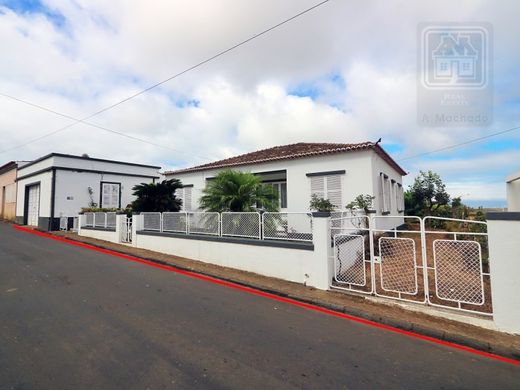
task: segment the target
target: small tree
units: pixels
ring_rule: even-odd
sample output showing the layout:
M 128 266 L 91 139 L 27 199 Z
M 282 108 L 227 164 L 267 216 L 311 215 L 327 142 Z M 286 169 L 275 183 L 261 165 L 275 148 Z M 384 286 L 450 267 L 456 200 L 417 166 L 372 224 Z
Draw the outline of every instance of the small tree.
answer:
M 314 210 L 320 212 L 329 212 L 334 211 L 336 207 L 330 202 L 330 200 L 318 197 L 315 193 L 311 197 L 310 205 L 309 205 L 311 210 Z
M 440 206 L 448 205 L 450 201 L 450 196 L 445 189 L 445 185 L 439 175 L 431 171 L 426 172 L 420 171 L 409 191 L 405 192 L 405 202 L 407 214 L 418 215 L 435 215 Z
M 350 202 L 346 207 L 348 209 L 352 212 L 356 210 L 363 210 L 367 215 L 372 207 L 373 201 L 376 197 L 366 194 L 361 194 L 356 197 L 354 201 Z
M 131 204 L 132 211 L 137 212 L 175 212 L 179 211 L 182 205 L 182 200 L 178 199 L 175 194 L 175 190 L 182 188 L 182 183 L 177 179 L 171 179 L 156 183 L 143 183 L 133 187 L 133 195 L 137 197 Z
M 279 207 L 278 200 L 278 193 L 273 187 L 263 184 L 258 176 L 252 174 L 228 169 L 220 172 L 206 187 L 203 191 L 204 195 L 200 198 L 200 206 L 207 211 L 216 212 L 247 212 L 254 211 L 261 208 L 267 211 L 278 211 Z

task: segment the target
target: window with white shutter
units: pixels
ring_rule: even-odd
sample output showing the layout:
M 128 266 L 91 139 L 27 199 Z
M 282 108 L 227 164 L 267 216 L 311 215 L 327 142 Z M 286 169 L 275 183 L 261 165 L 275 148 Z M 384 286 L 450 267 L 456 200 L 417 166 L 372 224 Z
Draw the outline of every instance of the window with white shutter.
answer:
M 397 209 L 399 212 L 404 210 L 404 193 L 402 185 L 400 183 L 396 183 L 396 195 Z
M 182 200 L 182 204 L 181 209 L 183 211 L 192 211 L 192 189 L 193 187 L 189 186 L 191 187 L 184 187 L 176 190 L 175 194 L 178 199 Z
M 325 196 L 325 180 L 324 176 L 314 176 L 312 177 L 311 178 L 311 195 L 315 195 L 319 198 L 324 198 Z
M 120 204 L 121 184 L 119 183 L 115 183 L 101 182 L 101 201 L 100 207 L 105 208 L 120 208 Z
M 381 210 L 384 214 L 390 212 L 391 202 L 391 184 L 389 179 L 387 175 L 383 173 L 380 173 L 379 188 L 379 192 L 381 203 Z
M 184 187 L 184 211 L 192 211 L 192 187 Z
M 311 176 L 311 195 L 315 194 L 318 198 L 322 198 L 327 199 L 337 208 L 342 208 L 342 196 L 341 179 L 341 175 L 321 175 L 319 176 Z

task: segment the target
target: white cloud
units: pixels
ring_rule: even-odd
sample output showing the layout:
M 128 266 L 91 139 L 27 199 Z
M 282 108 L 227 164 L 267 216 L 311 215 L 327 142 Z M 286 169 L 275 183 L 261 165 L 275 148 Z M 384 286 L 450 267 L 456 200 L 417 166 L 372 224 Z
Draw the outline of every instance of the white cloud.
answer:
M 58 151 L 155 163 L 170 167 L 196 164 L 265 146 L 302 141 L 352 142 L 383 137 L 383 142 L 400 144 L 404 148 L 396 157 L 414 154 L 477 136 L 484 131 L 468 129 L 424 129 L 416 125 L 416 23 L 424 21 L 487 20 L 494 24 L 496 68 L 497 102 L 505 107 L 497 120 L 498 125 L 507 127 L 516 119 L 514 106 L 509 103 L 517 96 L 520 59 L 515 40 L 520 28 L 514 16 L 515 2 L 498 4 L 489 1 L 431 2 L 332 2 L 202 67 L 97 117 L 92 122 L 173 148 L 179 152 L 143 144 L 81 125 L 20 149 L 0 155 L 0 160 L 33 158 L 51 151 Z M 65 26 L 57 27 L 42 14 L 16 13 L 4 7 L 0 8 L 0 37 L 2 41 L 2 60 L 0 64 L 0 91 L 79 117 L 83 117 L 173 74 L 311 5 L 314 1 L 191 1 L 91 1 L 44 0 L 46 6 L 65 17 Z M 0 97 L 2 108 L 0 115 L 1 151 L 64 125 L 70 121 Z M 478 164 L 462 160 L 436 163 L 408 161 L 403 165 L 414 173 L 423 168 L 446 172 L 455 165 L 461 174 L 471 178 L 485 167 L 488 176 L 492 176 L 493 162 Z M 305 83 L 314 85 L 320 92 L 316 99 L 290 95 L 289 91 Z M 501 157 L 500 168 L 512 166 L 516 158 Z M 326 79 L 332 74 L 342 77 L 345 87 Z M 198 104 L 185 104 L 192 99 Z

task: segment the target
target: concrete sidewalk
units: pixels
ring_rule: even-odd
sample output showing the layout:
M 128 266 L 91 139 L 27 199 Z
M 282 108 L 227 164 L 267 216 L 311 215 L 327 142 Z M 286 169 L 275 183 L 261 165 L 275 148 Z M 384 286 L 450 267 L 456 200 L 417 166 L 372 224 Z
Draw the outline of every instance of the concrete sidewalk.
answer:
M 163 264 L 247 286 L 274 294 L 323 307 L 401 329 L 451 342 L 510 358 L 520 360 L 520 335 L 511 335 L 477 326 L 440 317 L 430 315 L 422 311 L 423 307 L 419 305 L 408 307 L 368 297 L 335 291 L 324 291 L 303 285 L 230 268 L 213 265 L 194 260 L 178 257 L 86 237 L 82 237 L 73 232 L 52 232 L 57 236 L 126 254 Z

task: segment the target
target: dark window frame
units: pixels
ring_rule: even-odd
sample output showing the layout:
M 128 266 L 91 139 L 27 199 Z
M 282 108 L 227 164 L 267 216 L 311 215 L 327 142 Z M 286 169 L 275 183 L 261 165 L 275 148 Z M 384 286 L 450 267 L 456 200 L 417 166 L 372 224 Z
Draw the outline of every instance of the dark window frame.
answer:
M 120 182 L 114 182 L 104 181 L 100 181 L 100 192 L 99 199 L 100 197 L 99 206 L 101 208 L 103 208 L 103 204 L 102 200 L 103 196 L 103 184 L 117 184 L 119 187 L 119 191 L 118 208 L 121 209 L 122 193 L 122 183 Z

